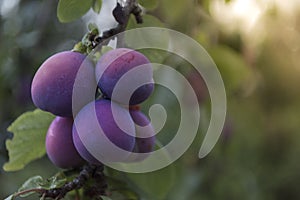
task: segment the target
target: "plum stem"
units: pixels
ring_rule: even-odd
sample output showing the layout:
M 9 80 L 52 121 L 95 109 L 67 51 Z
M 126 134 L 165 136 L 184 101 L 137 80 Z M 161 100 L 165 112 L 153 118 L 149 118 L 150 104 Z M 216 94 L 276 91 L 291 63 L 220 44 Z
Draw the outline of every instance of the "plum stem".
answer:
M 141 8 L 137 2 L 137 0 L 127 0 L 123 6 L 122 7 L 120 3 L 117 3 L 117 4 L 113 11 L 113 15 L 118 24 L 117 26 L 109 30 L 103 32 L 102 36 L 95 37 L 94 41 L 95 45 L 94 48 L 105 41 L 105 40 L 114 36 L 126 30 L 127 25 L 131 14 L 133 14 L 135 17 L 137 23 L 143 23 L 142 13 L 142 9 Z
M 125 31 L 129 21 L 131 13 L 135 16 L 136 21 L 138 24 L 143 23 L 142 13 L 143 11 L 139 4 L 138 5 L 137 0 L 128 0 L 122 5 L 118 2 L 112 13 L 115 19 L 119 24 L 115 27 L 103 32 L 101 36 L 99 35 L 98 28 L 91 25 L 90 31 L 82 38 L 82 41 L 78 42 L 74 47 L 72 51 L 79 52 L 83 54 L 88 54 L 95 48 L 99 46 L 101 47 L 108 44 L 110 40 L 116 37 L 118 38 L 117 43 L 117 47 L 124 47 L 124 35 L 120 33 Z

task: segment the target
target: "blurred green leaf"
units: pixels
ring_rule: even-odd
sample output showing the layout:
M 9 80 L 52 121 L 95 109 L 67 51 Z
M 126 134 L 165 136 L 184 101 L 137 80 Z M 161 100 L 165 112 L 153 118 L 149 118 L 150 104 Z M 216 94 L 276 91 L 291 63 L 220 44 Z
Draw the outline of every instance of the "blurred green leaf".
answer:
M 155 16 L 146 14 L 147 15 L 143 15 L 143 23 L 141 24 L 137 24 L 134 17 L 131 17 L 128 23 L 127 30 L 130 29 L 146 27 L 164 27 L 164 24 L 156 17 Z
M 136 188 L 140 189 L 143 193 L 151 199 L 161 200 L 166 199 L 167 196 L 170 191 L 174 185 L 175 181 L 176 168 L 174 164 L 173 164 L 161 169 L 153 172 L 147 173 L 128 173 L 127 172 L 126 177 L 135 187 Z M 163 145 L 159 142 L 161 141 L 156 141 L 156 147 L 154 148 L 158 149 L 163 148 Z M 167 151 L 164 151 L 164 159 L 170 160 L 170 157 Z
M 19 191 L 18 189 L 19 192 L 28 190 L 33 189 L 40 189 L 42 188 L 41 185 L 43 182 L 43 178 L 40 176 L 35 176 L 30 178 L 20 187 Z M 36 192 L 29 192 L 27 193 L 20 196 L 22 197 L 26 197 L 35 193 Z
M 176 27 L 176 30 L 178 30 L 178 26 L 185 26 L 189 24 L 190 24 L 191 20 L 195 20 L 196 16 L 193 12 L 194 12 L 195 6 L 195 1 L 172 0 L 164 0 L 159 2 L 159 9 L 161 14 L 160 14 L 162 18 L 167 24 L 173 26 L 171 27 Z M 200 1 L 203 2 L 203 1 L 204 0 Z
M 87 48 L 81 41 L 76 44 L 74 46 L 72 50 L 73 51 L 83 53 L 85 53 L 87 49 Z
M 15 196 L 19 196 L 18 194 L 19 193 L 24 191 L 25 193 L 21 195 L 20 196 L 21 197 L 27 197 L 37 192 L 32 189 L 43 189 L 50 190 L 48 189 L 58 188 L 64 185 L 67 181 L 67 179 L 63 172 L 59 172 L 61 173 L 58 173 L 52 177 L 45 180 L 40 176 L 34 176 L 25 181 L 19 189 L 18 192 L 11 196 L 12 199 Z
M 135 42 L 146 45 L 151 43 L 158 44 L 161 46 L 166 47 L 168 46 L 169 35 L 165 32 L 159 31 L 151 31 L 151 33 L 148 33 L 142 29 L 143 30 L 139 30 L 139 28 L 148 27 L 164 27 L 164 25 L 159 19 L 154 16 L 150 15 L 145 15 L 144 14 L 143 19 L 144 20 L 142 24 L 137 24 L 132 16 L 130 19 L 126 30 L 135 29 L 133 33 L 133 31 L 126 32 L 125 38 L 126 44 L 130 45 L 135 43 Z
M 139 2 L 142 6 L 148 10 L 155 10 L 153 9 L 157 8 L 158 4 L 159 4 L 158 0 L 140 0 Z
M 155 200 L 165 199 L 174 184 L 175 176 L 175 169 L 173 165 L 171 165 L 163 169 L 153 172 L 142 174 L 134 174 L 128 173 L 127 176 L 130 181 L 138 188 L 144 192 L 151 199 L 157 199 Z
M 107 179 L 110 190 L 114 191 L 118 191 L 118 197 L 121 193 L 124 197 L 125 194 L 128 198 L 126 199 L 133 199 L 131 200 L 139 199 L 137 193 L 146 199 L 151 199 L 160 200 L 165 199 L 171 190 L 175 183 L 177 170 L 176 165 L 172 164 L 164 168 L 153 172 L 145 173 L 122 173 L 119 171 L 109 168 L 106 169 L 106 174 L 108 174 L 108 179 Z M 162 159 L 170 160 L 170 154 L 165 150 L 161 158 Z M 155 149 L 163 148 L 163 145 L 158 141 L 156 141 L 156 145 Z M 126 172 L 126 165 L 124 165 L 124 169 Z
M 238 53 L 232 49 L 226 46 L 219 45 L 217 46 L 207 50 L 208 51 L 219 69 L 225 84 L 226 91 L 230 93 L 234 93 L 246 86 L 248 87 L 255 82 L 252 78 L 251 80 L 253 74 L 249 65 L 246 63 L 241 54 Z M 249 82 L 250 81 L 253 83 L 249 84 Z
M 67 178 L 63 172 L 60 172 L 58 173 L 53 176 L 49 178 L 41 184 L 42 188 L 46 189 L 50 189 L 57 188 L 62 186 L 67 182 Z
M 157 31 L 151 31 L 151 33 L 149 33 L 143 30 L 144 29 L 140 30 L 137 28 L 152 27 L 164 27 L 164 25 L 159 19 L 154 16 L 150 15 L 144 15 L 143 18 L 144 22 L 141 24 L 137 24 L 132 16 L 130 19 L 126 30 L 135 29 L 134 32 L 130 31 L 125 35 L 125 40 L 128 45 L 134 44 L 135 42 L 146 45 L 149 44 L 158 44 L 163 47 L 168 47 L 169 36 L 167 32 Z
M 109 175 L 106 178 L 106 179 L 108 183 L 108 187 L 113 190 L 114 190 L 118 188 L 123 188 L 127 186 L 127 183 L 123 180 L 117 179 L 117 177 L 120 178 L 120 172 L 115 170 L 111 168 L 105 168 L 106 172 Z
M 88 26 L 88 28 L 91 34 L 95 34 L 93 35 L 99 34 L 99 32 L 97 24 L 93 23 L 89 23 Z
M 83 0 L 59 0 L 57 10 L 57 16 L 60 22 L 67 23 L 65 22 L 70 22 L 79 18 L 85 14 L 91 7 L 92 6 L 93 0 L 87 0 L 81 1 Z
M 167 32 L 161 31 L 156 31 L 154 30 L 150 32 L 146 32 L 144 29 L 140 30 L 137 28 L 150 27 L 164 27 L 164 24 L 157 18 L 151 15 L 144 15 L 143 18 L 144 21 L 143 24 L 138 24 L 134 21 L 134 17 L 130 18 L 127 28 L 127 30 L 134 29 L 136 29 L 134 31 L 130 31 L 125 33 L 125 40 L 127 45 L 129 46 L 137 44 L 139 44 L 142 46 L 153 46 L 153 45 L 161 47 L 165 49 L 167 49 L 169 42 L 169 36 Z M 156 63 L 162 63 L 163 60 L 169 55 L 167 52 L 157 49 L 140 49 L 142 50 L 138 50 L 145 55 L 151 62 Z
M 169 54 L 168 53 L 168 52 L 162 50 L 156 49 L 141 49 L 137 51 L 141 52 L 144 55 L 149 59 L 151 63 L 163 63 L 163 62 Z
M 109 46 L 104 46 L 106 45 L 102 46 L 100 53 L 102 55 L 103 55 L 109 51 L 113 50 L 113 48 Z
M 14 200 L 15 199 L 14 195 L 10 195 L 10 196 L 4 199 L 5 200 Z
M 119 200 L 139 200 L 139 197 L 135 192 L 128 188 L 123 188 L 125 189 L 118 189 L 111 192 L 111 198 L 108 199 Z
M 93 2 L 93 6 L 92 7 L 94 11 L 94 12 L 99 13 L 101 9 L 102 5 L 102 0 L 94 0 Z
M 112 199 L 106 196 L 101 196 L 102 200 L 112 200 Z
M 15 171 L 19 170 L 23 168 L 30 162 L 34 160 L 43 156 L 46 152 L 45 147 L 45 138 L 47 130 L 54 117 L 55 116 L 51 114 L 37 109 L 32 112 L 27 112 L 18 117 L 8 128 L 8 131 L 14 134 L 13 140 L 6 140 L 6 146 L 8 150 L 9 156 L 9 162 L 4 164 L 3 169 L 6 171 Z
M 106 178 L 108 185 L 108 189 L 110 194 L 110 198 L 114 200 L 121 200 L 125 199 L 136 200 L 140 199 L 138 194 L 129 186 L 127 182 L 124 178 L 124 173 L 119 172 L 112 169 L 106 168 L 107 171 L 109 175 Z

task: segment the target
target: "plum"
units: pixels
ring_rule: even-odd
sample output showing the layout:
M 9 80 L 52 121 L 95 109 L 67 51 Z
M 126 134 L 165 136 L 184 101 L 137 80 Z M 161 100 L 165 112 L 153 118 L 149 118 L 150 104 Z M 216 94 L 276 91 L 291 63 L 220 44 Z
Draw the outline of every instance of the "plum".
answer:
M 83 107 L 76 117 L 73 127 L 73 140 L 76 148 L 80 155 L 86 160 L 91 163 L 99 163 L 104 161 L 109 162 L 120 162 L 126 159 L 132 151 L 135 145 L 135 131 L 134 124 L 131 118 L 128 110 L 111 101 L 104 99 L 100 99 L 90 103 Z M 93 149 L 93 154 L 87 151 Z M 99 161 L 95 158 L 100 158 Z
M 141 153 L 148 153 L 153 151 L 154 150 L 155 142 L 155 132 L 153 126 L 152 126 L 150 121 L 141 111 L 137 110 L 132 110 L 131 109 L 130 114 L 135 124 L 136 134 L 136 143 L 134 152 Z
M 72 168 L 81 166 L 84 162 L 84 161 L 79 154 L 75 148 L 72 137 L 72 133 L 73 119 L 64 117 L 56 117 L 49 126 L 48 131 L 46 137 L 46 151 L 48 156 L 52 163 L 58 167 L 63 168 Z
M 85 93 L 81 95 L 78 107 L 82 107 L 94 99 L 91 99 L 95 93 L 96 85 L 94 68 L 92 62 L 87 59 L 85 55 L 77 52 L 65 51 L 55 54 L 46 60 L 37 71 L 33 79 L 31 87 L 31 94 L 33 102 L 38 108 L 52 113 L 58 116 L 67 117 L 71 117 L 73 113 L 72 110 L 72 97 L 75 79 L 78 78 L 77 73 L 80 68 L 80 80 L 82 80 L 82 84 L 81 91 Z
M 137 162 L 142 161 L 148 157 L 154 149 L 156 140 L 155 133 L 153 126 L 151 124 L 150 120 L 139 110 L 133 109 L 135 110 L 130 110 L 130 114 L 135 124 L 136 135 L 135 142 L 135 146 L 133 152 L 139 154 L 133 154 L 129 157 L 128 157 L 126 161 L 129 162 Z
M 77 131 L 76 130 L 75 126 L 73 126 L 73 141 L 75 145 L 75 147 L 80 154 L 82 158 L 84 158 L 88 163 L 98 165 L 103 164 L 98 160 L 91 154 L 89 152 L 84 145 L 81 140 L 79 136 Z
M 97 63 L 96 68 L 96 78 L 99 87 L 105 96 L 119 103 L 126 105 L 129 103 L 131 105 L 135 105 L 143 102 L 150 96 L 154 89 L 153 76 L 152 66 L 147 58 L 141 53 L 131 49 L 123 48 L 119 48 L 110 51 L 106 53 L 101 57 Z M 135 69 L 134 73 L 129 73 L 127 79 L 120 82 L 118 86 L 118 95 L 114 98 L 113 92 L 116 88 L 118 82 L 128 71 Z M 123 95 L 119 94 L 123 92 Z M 140 68 L 136 68 L 140 66 Z

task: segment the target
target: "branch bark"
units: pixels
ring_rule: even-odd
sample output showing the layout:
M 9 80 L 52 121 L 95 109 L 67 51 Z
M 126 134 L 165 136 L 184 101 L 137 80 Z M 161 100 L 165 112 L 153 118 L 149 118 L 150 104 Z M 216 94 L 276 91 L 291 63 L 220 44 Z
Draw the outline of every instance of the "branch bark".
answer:
M 106 31 L 100 36 L 94 38 L 95 47 L 104 42 L 106 39 L 111 38 L 120 33 L 126 30 L 130 16 L 132 13 L 134 15 L 137 23 L 143 23 L 142 14 L 142 10 L 138 3 L 137 4 L 137 0 L 126 0 L 124 7 L 123 5 L 122 7 L 120 3 L 117 3 L 117 5 L 113 11 L 113 15 L 118 24 L 116 27 Z
M 27 194 L 32 192 L 37 193 L 41 195 L 41 199 L 51 198 L 57 200 L 64 198 L 67 193 L 71 191 L 76 190 L 83 188 L 84 188 L 84 194 L 89 197 L 98 197 L 102 195 L 106 195 L 107 184 L 105 178 L 103 171 L 105 166 L 101 165 L 85 165 L 77 177 L 63 185 L 62 187 L 58 188 L 49 189 L 49 190 L 41 188 L 37 188 L 25 190 L 19 192 L 13 195 L 16 197 Z M 86 183 L 91 180 L 94 180 L 95 184 L 91 187 L 85 187 Z
M 56 188 L 49 190 L 45 190 L 42 194 L 43 197 L 48 198 L 46 197 L 52 198 L 58 200 L 64 198 L 65 195 L 69 192 L 73 190 L 77 190 L 85 186 L 85 185 L 90 179 L 94 179 L 97 180 L 97 185 L 93 186 L 98 189 L 95 193 L 93 190 L 93 193 L 89 192 L 92 189 L 86 186 L 84 194 L 90 197 L 94 197 L 102 195 L 105 195 L 105 191 L 107 186 L 105 179 L 104 172 L 103 174 L 104 166 L 102 165 L 98 166 L 92 165 L 86 165 L 82 170 L 78 176 L 71 181 L 67 183 L 60 188 Z

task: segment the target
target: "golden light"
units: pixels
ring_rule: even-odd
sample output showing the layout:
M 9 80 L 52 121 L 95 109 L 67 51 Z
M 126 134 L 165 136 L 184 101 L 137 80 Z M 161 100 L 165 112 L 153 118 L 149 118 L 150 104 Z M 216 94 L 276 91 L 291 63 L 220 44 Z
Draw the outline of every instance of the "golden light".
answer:
M 272 21 L 280 19 L 284 19 L 286 22 L 283 28 L 287 28 L 291 29 L 295 25 L 294 21 L 298 12 L 299 14 L 300 8 L 300 0 L 291 0 L 287 1 L 277 0 L 233 0 L 227 3 L 223 0 L 212 0 L 210 8 L 210 12 L 215 21 L 227 32 L 233 32 L 237 31 L 241 33 L 245 39 L 254 45 L 258 44 L 266 38 L 268 34 L 268 26 Z M 277 17 L 270 20 L 266 16 L 273 11 L 276 12 Z

